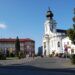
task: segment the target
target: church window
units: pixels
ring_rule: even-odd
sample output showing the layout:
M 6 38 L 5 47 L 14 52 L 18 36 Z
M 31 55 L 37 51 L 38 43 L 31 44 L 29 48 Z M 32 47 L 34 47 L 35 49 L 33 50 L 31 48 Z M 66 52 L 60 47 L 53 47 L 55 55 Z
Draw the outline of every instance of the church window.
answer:
M 44 48 L 46 48 L 46 42 L 44 42 Z
M 57 43 L 58 47 L 60 47 L 60 42 Z

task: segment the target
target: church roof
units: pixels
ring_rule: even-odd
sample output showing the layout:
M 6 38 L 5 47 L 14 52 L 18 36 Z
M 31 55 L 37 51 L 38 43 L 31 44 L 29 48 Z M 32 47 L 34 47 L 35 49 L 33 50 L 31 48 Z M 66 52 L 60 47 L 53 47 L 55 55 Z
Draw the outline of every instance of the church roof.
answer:
M 65 33 L 66 35 L 67 31 L 67 30 L 60 29 L 56 29 L 56 32 L 61 33 Z

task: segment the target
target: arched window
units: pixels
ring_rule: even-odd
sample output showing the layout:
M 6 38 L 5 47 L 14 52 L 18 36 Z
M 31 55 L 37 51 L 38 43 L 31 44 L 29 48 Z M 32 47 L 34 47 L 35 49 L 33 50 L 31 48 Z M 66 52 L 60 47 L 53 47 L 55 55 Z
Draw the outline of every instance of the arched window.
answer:
M 60 42 L 57 43 L 58 47 L 60 47 Z

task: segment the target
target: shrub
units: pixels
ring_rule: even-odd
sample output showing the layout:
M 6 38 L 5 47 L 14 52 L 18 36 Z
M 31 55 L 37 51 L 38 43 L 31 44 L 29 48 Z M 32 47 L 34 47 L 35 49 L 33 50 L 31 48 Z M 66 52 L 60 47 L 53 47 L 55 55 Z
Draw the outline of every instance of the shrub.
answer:
M 63 53 L 59 53 L 58 56 L 58 57 L 62 57 L 63 55 Z
M 18 57 L 19 59 L 27 57 L 26 56 L 26 54 L 21 51 L 19 51 Z
M 6 55 L 2 55 L 2 60 L 6 60 Z
M 12 53 L 10 53 L 10 57 L 14 57 L 16 56 Z
M 36 57 L 37 57 L 37 54 L 33 55 Z
M 54 54 L 49 54 L 49 57 L 52 57 L 53 55 Z
M 56 53 L 55 56 L 58 57 L 58 53 Z
M 21 58 L 21 52 L 19 52 L 18 57 L 20 60 Z
M 75 54 L 71 55 L 71 60 L 72 64 L 75 64 Z
M 0 60 L 6 60 L 6 55 L 0 54 Z

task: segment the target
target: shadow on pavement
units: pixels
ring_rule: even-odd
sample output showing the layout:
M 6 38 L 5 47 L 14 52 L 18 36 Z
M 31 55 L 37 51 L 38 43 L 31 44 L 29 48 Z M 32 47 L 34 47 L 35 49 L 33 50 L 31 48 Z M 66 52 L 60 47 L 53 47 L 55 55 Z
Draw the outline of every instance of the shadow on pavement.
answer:
M 19 65 L 17 66 L 15 65 L 15 66 L 0 66 L 0 71 L 1 69 L 5 71 L 5 70 L 9 70 L 11 72 L 11 71 L 15 71 L 18 72 L 19 74 L 20 75 L 21 72 L 20 71 L 22 71 L 23 74 L 30 75 L 31 74 L 31 75 L 33 74 L 34 75 L 34 72 L 35 74 L 38 75 L 38 74 L 41 75 L 42 74 L 42 75 L 49 75 L 49 74 L 55 73 L 54 75 L 57 75 L 56 73 L 60 73 L 61 75 L 63 75 L 63 73 L 71 73 L 71 74 L 75 74 L 75 68 L 63 68 L 62 70 L 61 68 L 58 69 L 58 68 L 55 68 L 55 69 L 38 68 L 40 67 L 30 66 L 30 65 L 24 65 L 24 66 Z M 66 74 L 64 74 L 64 75 L 66 75 Z M 52 72 L 50 73 L 50 72 Z M 31 74 L 31 73 L 33 73 Z M 42 73 L 40 74 L 40 73 Z M 60 75 L 58 74 L 58 75 Z M 20 73 L 19 73 L 20 72 Z M 48 74 L 47 74 L 48 73 Z M 68 74 L 67 75 L 68 75 Z

